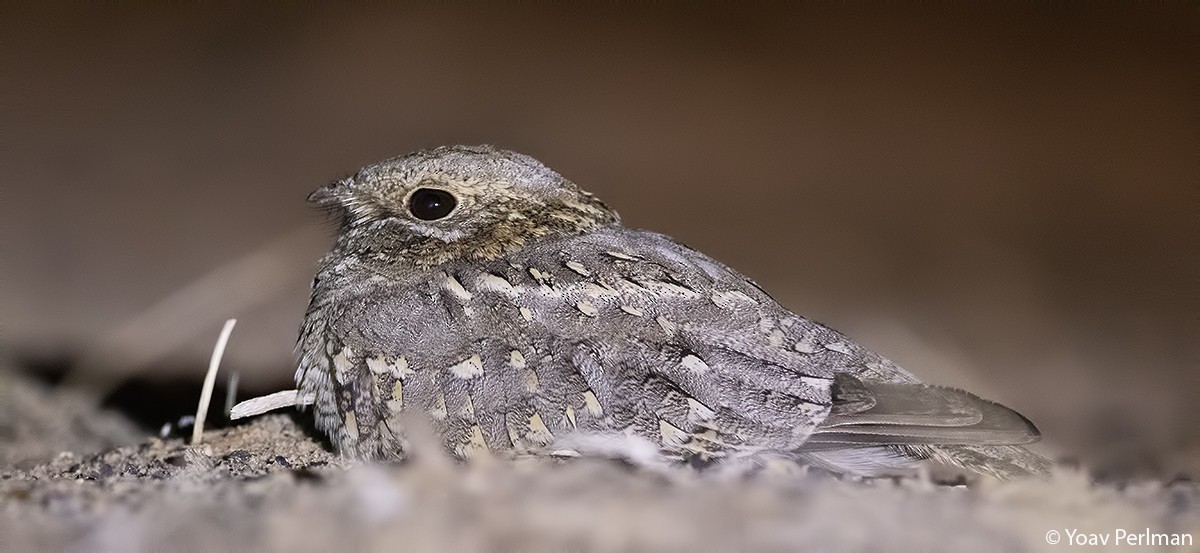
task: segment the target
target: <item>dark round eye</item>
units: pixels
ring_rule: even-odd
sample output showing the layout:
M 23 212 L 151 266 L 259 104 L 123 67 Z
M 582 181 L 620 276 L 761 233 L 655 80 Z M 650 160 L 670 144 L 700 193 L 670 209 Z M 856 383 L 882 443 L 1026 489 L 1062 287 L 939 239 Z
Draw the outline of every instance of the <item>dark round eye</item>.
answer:
M 455 197 L 450 193 L 444 190 L 429 188 L 419 188 L 412 193 L 409 199 L 409 210 L 418 219 L 429 221 L 440 219 L 446 216 L 454 209 L 457 204 Z

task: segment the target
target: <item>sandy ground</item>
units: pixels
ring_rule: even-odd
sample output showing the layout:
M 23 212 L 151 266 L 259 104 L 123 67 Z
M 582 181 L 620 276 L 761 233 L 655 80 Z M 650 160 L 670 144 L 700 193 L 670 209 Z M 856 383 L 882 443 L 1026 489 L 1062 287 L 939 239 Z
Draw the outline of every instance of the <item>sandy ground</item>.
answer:
M 164 550 L 390 550 L 437 551 L 528 550 L 940 550 L 1061 551 L 1071 532 L 1109 534 L 1110 544 L 1099 549 L 1137 550 L 1111 541 L 1118 531 L 1200 535 L 1200 487 L 1187 479 L 1097 485 L 1080 469 L 1059 468 L 1050 478 L 950 486 L 919 479 L 850 481 L 815 476 L 762 474 L 731 479 L 679 469 L 648 470 L 613 461 L 528 459 L 462 466 L 438 454 L 422 455 L 400 466 L 355 465 L 338 459 L 302 425 L 302 415 L 268 415 L 238 426 L 205 432 L 203 444 L 192 448 L 180 438 L 141 437 L 118 414 L 86 412 L 77 400 L 9 375 L 4 388 L 12 409 L 3 420 L 4 464 L 0 471 L 0 533 L 5 551 L 62 550 L 111 551 Z M 1050 531 L 1058 532 L 1060 544 L 1047 543 Z M 1200 551 L 1195 544 L 1166 550 Z

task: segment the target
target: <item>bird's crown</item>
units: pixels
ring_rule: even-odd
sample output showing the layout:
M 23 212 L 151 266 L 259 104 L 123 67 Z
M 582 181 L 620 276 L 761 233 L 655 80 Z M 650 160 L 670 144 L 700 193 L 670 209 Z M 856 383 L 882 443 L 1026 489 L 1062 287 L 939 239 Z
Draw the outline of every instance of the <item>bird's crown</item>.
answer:
M 379 261 L 434 265 L 458 257 L 493 258 L 541 237 L 576 234 L 619 223 L 618 215 L 588 193 L 530 156 L 488 146 L 448 146 L 415 152 L 367 166 L 352 176 L 312 192 L 309 200 L 336 213 L 342 222 L 338 248 L 348 255 L 366 256 Z

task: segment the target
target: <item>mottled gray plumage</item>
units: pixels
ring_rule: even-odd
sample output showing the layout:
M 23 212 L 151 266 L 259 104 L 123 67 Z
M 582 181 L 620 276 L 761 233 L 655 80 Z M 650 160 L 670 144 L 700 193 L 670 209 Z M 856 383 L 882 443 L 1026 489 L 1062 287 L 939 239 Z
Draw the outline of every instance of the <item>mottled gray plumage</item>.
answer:
M 874 475 L 929 457 L 1002 476 L 1041 470 L 1041 459 L 1016 445 L 1036 440 L 1037 429 L 1013 411 L 958 390 L 923 385 L 908 372 L 829 328 L 789 312 L 743 275 L 665 236 L 622 226 L 615 212 L 529 156 L 481 146 L 437 148 L 387 160 L 313 193 L 312 200 L 335 211 L 342 221 L 336 246 L 322 259 L 300 338 L 301 362 L 296 376 L 302 391 L 315 394 L 315 420 L 342 453 L 370 460 L 402 456 L 401 411 L 428 412 L 449 449 L 464 458 L 496 451 L 547 452 L 564 436 L 579 433 L 624 433 L 651 440 L 667 458 L 707 460 L 769 452 L 839 472 Z M 439 218 L 412 206 L 417 189 L 446 191 L 454 196 L 453 210 Z

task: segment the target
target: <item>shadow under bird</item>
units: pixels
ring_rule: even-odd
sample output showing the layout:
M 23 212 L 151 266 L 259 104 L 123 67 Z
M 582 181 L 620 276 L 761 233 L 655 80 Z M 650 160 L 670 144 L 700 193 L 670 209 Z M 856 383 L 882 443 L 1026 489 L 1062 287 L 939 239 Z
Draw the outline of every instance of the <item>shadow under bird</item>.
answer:
M 1039 439 L 1037 428 L 1015 411 L 961 390 L 922 384 L 909 372 L 837 332 L 785 309 L 744 275 L 661 234 L 624 227 L 615 211 L 530 156 L 486 146 L 453 146 L 420 151 L 362 168 L 356 175 L 313 192 L 310 200 L 337 213 L 341 224 L 335 246 L 321 261 L 299 340 L 300 362 L 296 376 L 301 394 L 312 398 L 315 422 L 343 455 L 373 460 L 402 458 L 405 445 L 401 413 L 426 412 L 448 449 L 464 459 L 487 454 L 555 452 L 569 436 L 611 436 L 652 442 L 662 459 L 711 462 L 776 456 L 839 473 L 866 475 L 893 473 L 928 459 L 1002 477 L 1045 471 L 1045 460 L 1019 446 Z

